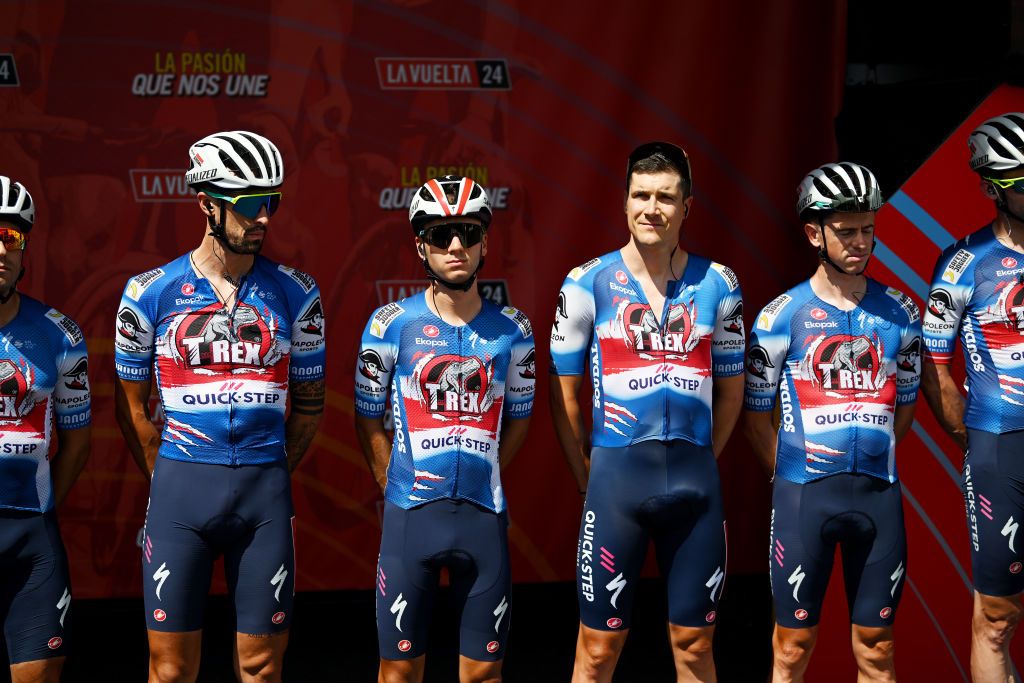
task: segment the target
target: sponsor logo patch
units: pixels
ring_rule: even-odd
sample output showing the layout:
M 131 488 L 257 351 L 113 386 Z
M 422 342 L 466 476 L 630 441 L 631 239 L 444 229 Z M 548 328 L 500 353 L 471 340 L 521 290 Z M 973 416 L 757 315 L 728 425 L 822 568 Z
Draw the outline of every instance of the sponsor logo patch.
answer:
M 586 273 L 601 263 L 600 258 L 595 258 L 579 266 L 573 268 L 570 272 L 568 276 L 571 280 L 578 281 Z
M 974 260 L 975 255 L 964 249 L 960 249 L 954 255 L 950 261 L 941 278 L 942 280 L 951 284 L 956 284 L 968 266 Z
M 791 295 L 782 294 L 767 305 L 758 317 L 756 327 L 761 330 L 770 331 L 775 321 L 779 314 L 792 299 Z
M 390 324 L 402 314 L 404 310 L 398 303 L 389 303 L 379 309 L 374 315 L 371 321 L 370 330 L 370 334 L 378 338 L 383 339 L 385 333 Z

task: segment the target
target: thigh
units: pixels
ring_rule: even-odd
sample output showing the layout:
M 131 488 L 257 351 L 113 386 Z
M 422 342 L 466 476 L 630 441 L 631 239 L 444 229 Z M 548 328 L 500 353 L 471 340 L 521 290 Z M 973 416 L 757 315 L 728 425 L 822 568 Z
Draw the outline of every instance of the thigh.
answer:
M 4 625 L 9 657 L 12 664 L 66 656 L 72 636 L 70 607 L 71 599 L 68 565 L 55 516 L 53 512 L 24 519 L 26 531 L 13 571 L 3 579 L 11 595 Z
M 1000 434 L 968 430 L 968 448 L 963 467 L 962 482 L 971 547 L 972 572 L 975 589 L 981 593 L 994 596 L 1011 596 L 1024 592 L 1024 556 L 1024 535 L 1018 533 L 1019 525 L 1024 518 L 1024 431 Z
M 856 493 L 857 509 L 872 520 L 875 531 L 873 540 L 859 540 L 843 544 L 843 570 L 851 621 L 856 625 L 866 627 L 889 628 L 893 625 L 905 582 L 907 563 L 907 549 L 900 483 L 892 484 L 866 478 L 861 481 L 862 489 Z
M 162 632 L 187 632 L 201 629 L 204 607 L 216 554 L 199 531 L 205 522 L 218 513 L 207 508 L 215 497 L 210 484 L 205 478 L 195 476 L 197 465 L 158 458 L 152 481 L 144 533 L 142 555 L 143 594 L 148 630 Z
M 406 510 L 386 500 L 375 590 L 379 653 L 382 660 L 414 660 L 425 653 L 432 609 L 438 588 L 439 574 L 431 559 L 447 548 L 436 528 L 430 526 L 443 522 L 443 515 L 437 514 L 449 501 L 437 501 L 419 508 Z
M 504 658 L 511 617 L 511 582 L 507 534 L 507 518 L 505 514 L 496 514 L 468 503 L 461 503 L 451 521 L 455 524 L 452 560 L 449 564 L 452 591 L 460 617 L 460 654 L 465 658 L 481 662 L 497 662 Z
M 770 578 L 777 623 L 787 629 L 806 629 L 817 625 L 821 616 L 821 607 L 832 569 L 835 545 L 825 541 L 822 535 L 822 527 L 832 513 L 823 506 L 834 494 L 829 490 L 834 476 L 806 484 L 798 484 L 776 477 L 773 487 L 770 548 Z
M 582 623 L 591 629 L 603 631 L 628 629 L 636 584 L 639 579 L 649 540 L 648 530 L 638 520 L 637 511 L 648 482 L 630 467 L 631 448 L 593 448 L 588 490 L 579 532 L 576 569 L 578 599 Z

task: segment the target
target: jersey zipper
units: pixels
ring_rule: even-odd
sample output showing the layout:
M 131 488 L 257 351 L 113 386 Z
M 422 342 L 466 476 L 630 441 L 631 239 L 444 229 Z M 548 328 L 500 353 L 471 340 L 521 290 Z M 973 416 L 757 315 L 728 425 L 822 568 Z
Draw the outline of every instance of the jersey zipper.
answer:
M 452 484 L 451 492 L 452 498 L 456 498 L 458 493 L 459 480 L 459 476 L 462 454 L 462 443 L 463 435 L 461 434 L 462 416 L 462 395 L 460 386 L 460 392 L 458 396 L 458 421 L 457 425 L 460 429 L 455 430 L 458 432 L 457 439 L 455 470 L 454 480 Z M 456 328 L 457 335 L 458 357 L 461 361 L 463 356 L 462 351 L 462 326 Z
M 858 470 L 858 455 L 859 451 L 858 444 L 858 437 L 859 427 L 856 421 L 851 422 L 853 428 L 853 432 L 851 440 L 852 451 L 851 468 L 851 473 L 856 473 Z M 847 324 L 846 333 L 848 337 L 852 335 L 852 315 L 853 311 L 846 311 Z

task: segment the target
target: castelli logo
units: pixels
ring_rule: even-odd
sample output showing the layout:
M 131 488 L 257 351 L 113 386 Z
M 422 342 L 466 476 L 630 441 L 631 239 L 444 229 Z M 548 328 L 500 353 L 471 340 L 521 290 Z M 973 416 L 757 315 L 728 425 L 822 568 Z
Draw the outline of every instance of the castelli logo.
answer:
M 499 648 L 499 643 L 496 641 L 491 641 L 486 645 L 486 649 L 488 653 L 496 653 Z
M 400 640 L 397 645 L 398 650 L 402 652 L 408 652 L 412 646 L 411 641 L 407 640 Z
M 432 325 L 426 325 L 423 329 L 423 333 L 428 337 L 433 338 L 438 336 L 439 330 L 436 326 Z
M 282 611 L 280 611 L 275 613 L 272 617 L 272 622 L 279 625 L 283 622 L 285 618 L 285 613 Z
M 713 610 L 706 615 L 705 619 L 707 623 L 712 623 L 715 621 L 716 617 L 716 611 Z
M 156 609 L 153 613 L 153 617 L 155 621 L 159 622 L 163 622 L 168 617 L 165 611 L 161 609 Z
M 1017 260 L 1012 257 L 1004 257 L 1001 262 L 1004 268 L 1013 268 L 1017 266 Z
M 193 284 L 189 283 L 185 283 L 181 286 L 181 290 L 182 295 L 189 296 L 195 292 L 195 288 Z
M 616 629 L 620 628 L 622 624 L 621 618 L 614 617 L 608 619 L 606 623 L 609 628 Z
M 1019 562 L 1013 562 L 1009 567 L 1009 571 L 1013 574 L 1019 574 L 1022 568 L 1022 563 L 1018 561 Z
M 892 613 L 892 608 L 887 606 L 880 610 L 879 615 L 883 620 L 889 618 Z
M 808 616 L 808 612 L 804 609 L 799 609 L 794 612 L 795 618 L 801 621 L 806 620 Z
M 628 283 L 628 279 L 626 275 L 623 271 L 620 270 L 616 272 L 615 276 L 619 283 L 624 285 Z
M 823 320 L 827 318 L 827 313 L 823 309 L 815 308 L 810 311 L 810 316 L 817 320 Z
M 56 650 L 61 647 L 63 641 L 61 637 L 55 637 L 50 638 L 47 643 L 47 647 L 52 650 Z

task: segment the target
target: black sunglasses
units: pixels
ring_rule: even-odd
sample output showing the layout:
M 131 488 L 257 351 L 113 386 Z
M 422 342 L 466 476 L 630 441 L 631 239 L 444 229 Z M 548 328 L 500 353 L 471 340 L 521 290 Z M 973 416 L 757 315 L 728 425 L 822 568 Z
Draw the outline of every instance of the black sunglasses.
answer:
M 480 243 L 485 232 L 482 226 L 469 223 L 445 223 L 428 228 L 420 232 L 420 238 L 432 246 L 442 249 L 447 249 L 451 244 L 455 236 L 459 237 L 460 242 L 465 249 Z

